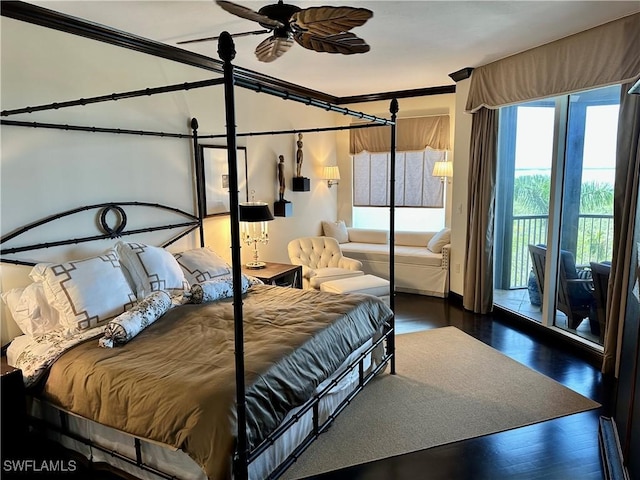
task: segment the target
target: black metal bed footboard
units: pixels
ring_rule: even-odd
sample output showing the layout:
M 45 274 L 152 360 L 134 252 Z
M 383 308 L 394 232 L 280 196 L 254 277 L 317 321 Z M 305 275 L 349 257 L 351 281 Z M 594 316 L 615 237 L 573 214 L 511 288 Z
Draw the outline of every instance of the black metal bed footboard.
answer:
M 390 323 L 386 323 L 383 328 L 383 333 L 372 344 L 345 367 L 341 373 L 300 407 L 296 413 L 278 427 L 254 449 L 248 453 L 249 465 L 263 454 L 283 435 L 292 428 L 311 410 L 313 415 L 313 427 L 311 432 L 265 479 L 274 480 L 281 476 L 301 455 L 321 433 L 325 432 L 338 416 L 376 375 L 385 369 L 395 353 L 384 346 L 394 332 Z M 46 431 L 51 431 L 83 444 L 92 449 L 98 450 L 139 469 L 153 474 L 160 478 L 174 480 L 181 478 L 151 465 L 145 461 L 139 438 L 132 437 L 133 444 L 135 451 L 135 458 L 99 444 L 90 439 L 70 430 L 67 419 L 69 414 L 65 411 L 59 410 L 60 425 L 46 419 L 30 416 L 30 421 L 33 427 Z M 347 376 L 351 374 L 357 368 L 359 375 L 357 385 L 328 416 L 326 420 L 320 423 L 318 406 L 324 397 Z M 365 372 L 365 363 L 368 357 L 378 348 L 384 348 L 385 350 L 379 363 L 369 372 Z M 234 457 L 234 462 L 238 461 L 237 453 Z M 116 466 L 111 468 L 118 470 Z

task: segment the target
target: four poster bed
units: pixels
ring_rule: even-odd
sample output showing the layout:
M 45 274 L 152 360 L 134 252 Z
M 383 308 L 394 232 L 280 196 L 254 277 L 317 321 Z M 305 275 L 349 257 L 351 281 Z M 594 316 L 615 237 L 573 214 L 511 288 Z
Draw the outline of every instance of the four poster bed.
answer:
M 277 478 L 376 374 L 390 364 L 391 373 L 395 373 L 393 298 L 390 309 L 377 298 L 364 295 L 345 296 L 264 285 L 241 272 L 234 91 L 237 86 L 373 121 L 370 126 L 390 125 L 394 151 L 397 102 L 392 102 L 392 120 L 374 117 L 234 76 L 232 38 L 225 32 L 220 41 L 224 79 L 171 86 L 2 112 L 3 118 L 13 115 L 220 84 L 224 85 L 228 157 L 232 264 L 228 265 L 204 246 L 203 165 L 198 146 L 197 121 L 193 120 L 191 135 L 1 120 L 4 126 L 185 138 L 194 141 L 196 214 L 191 214 L 170 206 L 133 201 L 105 203 L 75 208 L 28 224 L 0 238 L 2 263 L 35 265 L 15 256 L 31 251 L 111 238 L 113 246 L 96 257 L 37 265 L 32 269 L 32 292 L 43 313 L 48 308 L 59 316 L 60 329 L 39 336 L 25 335 L 13 340 L 7 351 L 9 362 L 21 368 L 32 397 L 31 413 L 35 426 L 45 428 L 52 437 L 96 462 L 105 462 L 141 478 Z M 58 219 L 95 210 L 100 234 L 14 247 L 18 238 Z M 126 227 L 128 208 L 155 208 L 183 217 L 181 221 L 155 226 Z M 138 243 L 128 236 L 162 230 L 178 231 L 160 246 Z M 200 247 L 173 255 L 165 249 L 182 237 L 198 232 Z M 102 311 L 91 317 L 91 307 Z

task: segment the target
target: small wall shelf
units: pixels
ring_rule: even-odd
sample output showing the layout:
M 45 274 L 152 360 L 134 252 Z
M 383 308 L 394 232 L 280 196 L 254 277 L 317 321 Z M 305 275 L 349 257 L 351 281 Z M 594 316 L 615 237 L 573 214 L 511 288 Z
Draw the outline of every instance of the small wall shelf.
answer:
M 293 206 L 292 202 L 288 201 L 275 201 L 274 204 L 274 216 L 285 217 L 289 217 L 293 215 Z
M 310 191 L 310 179 L 306 177 L 293 177 L 293 186 L 292 190 L 295 191 Z

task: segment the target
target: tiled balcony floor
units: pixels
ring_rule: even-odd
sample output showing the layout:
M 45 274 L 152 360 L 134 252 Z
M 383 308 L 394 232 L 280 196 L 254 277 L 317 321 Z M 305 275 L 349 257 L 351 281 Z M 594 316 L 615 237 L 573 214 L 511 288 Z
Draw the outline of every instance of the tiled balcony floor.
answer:
M 534 321 L 541 323 L 542 319 L 542 314 L 539 308 L 530 304 L 528 290 L 526 289 L 508 290 L 494 290 L 494 304 L 508 310 L 519 314 Z M 567 317 L 561 311 L 556 311 L 556 326 L 576 335 L 594 342 L 600 344 L 597 336 L 591 333 L 588 319 L 583 320 L 576 330 L 569 329 L 567 325 Z

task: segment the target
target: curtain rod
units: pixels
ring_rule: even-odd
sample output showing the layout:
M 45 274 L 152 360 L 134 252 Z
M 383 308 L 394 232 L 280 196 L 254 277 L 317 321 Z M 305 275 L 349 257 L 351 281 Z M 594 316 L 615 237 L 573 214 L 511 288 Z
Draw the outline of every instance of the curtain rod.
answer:
M 81 105 L 84 105 L 109 101 L 115 101 L 120 99 L 133 98 L 144 96 L 149 96 L 157 94 L 205 87 L 222 84 L 224 79 L 220 78 L 193 82 L 187 82 L 159 87 L 149 88 L 105 95 L 87 98 L 82 98 L 75 100 L 41 105 L 33 107 L 28 106 L 23 108 L 10 110 L 5 110 L 1 112 L 1 116 L 7 116 L 24 113 L 31 113 L 37 111 L 41 111 L 64 108 Z

